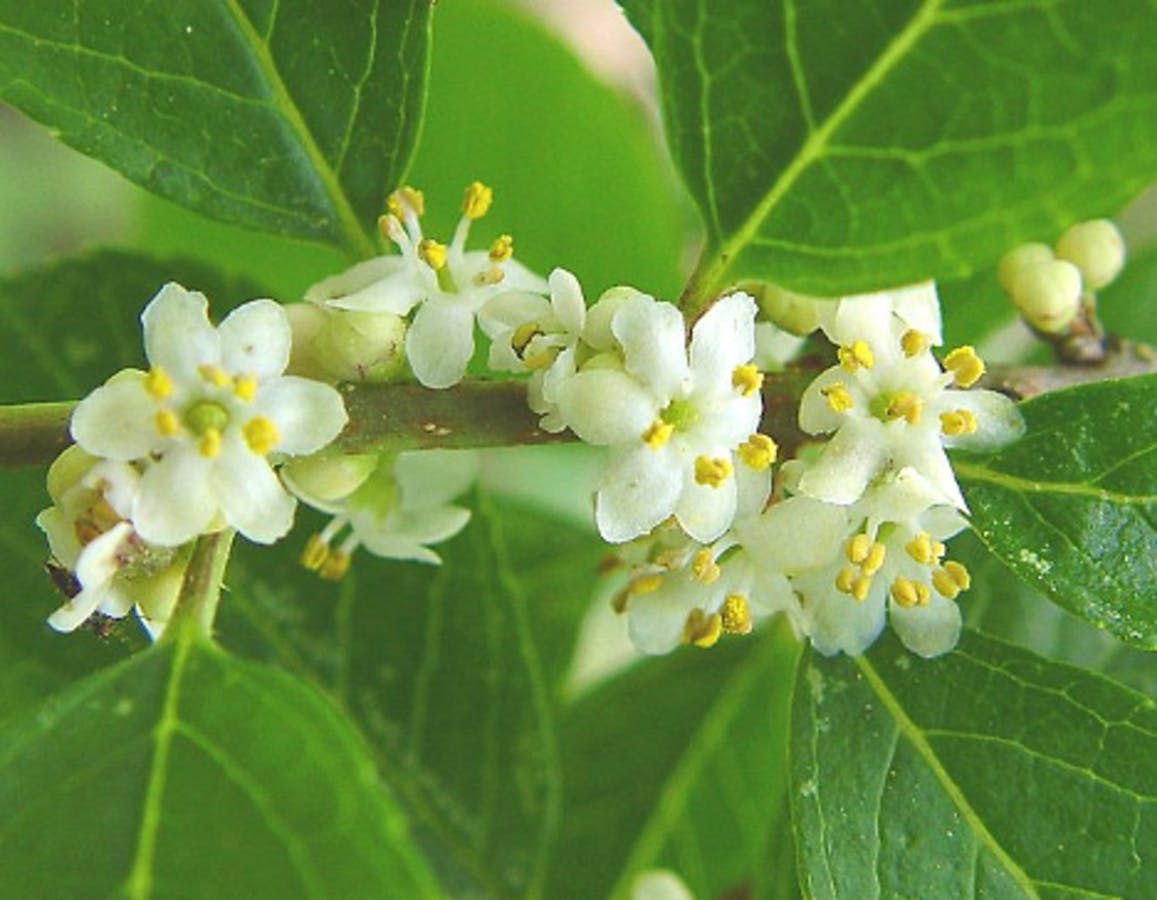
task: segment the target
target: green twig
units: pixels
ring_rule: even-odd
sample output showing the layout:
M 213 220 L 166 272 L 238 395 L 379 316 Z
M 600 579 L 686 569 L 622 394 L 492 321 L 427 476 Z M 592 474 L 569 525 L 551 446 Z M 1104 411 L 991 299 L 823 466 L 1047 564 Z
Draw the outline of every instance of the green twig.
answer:
M 184 577 L 170 625 L 166 631 L 166 635 L 180 633 L 190 628 L 202 635 L 211 637 L 226 567 L 229 559 L 234 533 L 230 528 L 204 535 L 197 539 Z
M 58 402 L 14 405 L 0 407 L 0 467 L 16 467 L 47 464 L 71 443 L 68 426 L 74 402 Z

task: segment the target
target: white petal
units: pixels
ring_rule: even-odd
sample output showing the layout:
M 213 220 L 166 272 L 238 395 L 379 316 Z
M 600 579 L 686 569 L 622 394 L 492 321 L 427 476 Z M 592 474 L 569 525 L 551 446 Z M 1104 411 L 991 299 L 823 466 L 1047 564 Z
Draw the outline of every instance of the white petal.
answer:
M 614 342 L 614 335 L 612 331 L 612 323 L 616 314 L 623 305 L 634 298 L 642 297 L 653 303 L 653 298 L 633 288 L 625 287 L 616 287 L 605 292 L 594 305 L 587 310 L 585 322 L 582 333 L 582 339 L 594 349 L 601 352 L 612 349 Z
M 555 399 L 560 415 L 583 441 L 598 445 L 621 445 L 641 442 L 641 434 L 655 419 L 659 412 L 653 395 L 624 372 L 608 369 L 596 369 L 577 373 L 554 387 Z
M 814 498 L 835 504 L 846 505 L 853 503 L 860 498 L 871 479 L 879 473 L 888 461 L 887 447 L 880 431 L 881 424 L 873 420 L 849 420 L 837 432 L 825 447 L 820 457 L 801 477 L 799 483 L 800 492 Z
M 962 619 L 958 604 L 942 597 L 933 591 L 928 605 L 905 608 L 895 603 L 891 603 L 890 618 L 892 627 L 908 649 L 925 658 L 935 657 L 950 651 L 957 645 L 962 628 Z
M 997 392 L 983 389 L 959 390 L 947 389 L 937 399 L 933 413 L 967 409 L 975 414 L 977 422 L 977 431 L 971 434 L 941 437 L 945 446 L 980 451 L 990 451 L 998 449 L 1020 438 L 1025 432 L 1024 420 L 1017 405 L 1008 397 Z
M 120 522 L 85 545 L 77 560 L 76 573 L 77 580 L 86 588 L 98 587 L 112 580 L 120 568 L 119 552 L 123 543 L 131 536 L 134 528 L 127 522 Z
M 584 327 L 586 308 L 581 285 L 573 274 L 563 268 L 556 268 L 551 272 L 548 282 L 552 307 L 559 323 L 566 332 L 573 335 L 579 335 Z
M 337 308 L 370 312 L 387 312 L 405 316 L 418 302 L 428 297 L 434 288 L 434 275 L 424 264 L 401 256 L 383 256 L 360 263 L 348 270 L 314 285 L 306 293 L 305 298 Z
M 693 330 L 690 351 L 690 363 L 697 389 L 703 383 L 724 383 L 729 389 L 733 370 L 738 366 L 750 362 L 755 352 L 754 322 L 756 307 L 753 298 L 742 292 L 736 292 L 720 299 L 696 323 Z
M 126 463 L 108 460 L 103 460 L 93 466 L 85 475 L 81 482 L 84 487 L 100 491 L 109 505 L 120 517 L 130 519 L 133 506 L 140 482 L 140 475 L 134 467 Z
M 858 602 L 850 596 L 841 593 L 834 587 L 834 573 L 827 569 L 798 579 L 795 583 L 804 598 L 804 615 L 805 627 L 814 646 L 821 654 L 830 655 L 840 652 L 857 656 L 871 645 L 883 629 L 886 617 L 883 591 L 878 588 L 870 592 L 864 601 Z
M 686 357 L 683 316 L 671 303 L 656 301 L 645 295 L 637 295 L 624 302 L 612 319 L 611 328 L 623 350 L 625 369 L 650 388 L 664 405 L 673 397 L 682 395 L 690 382 L 690 371 Z
M 105 600 L 106 585 L 102 584 L 91 589 L 83 590 L 51 614 L 47 620 L 49 625 L 55 630 L 62 633 L 72 632 L 89 618 Z
M 296 501 L 285 489 L 266 460 L 254 454 L 239 442 L 232 446 L 223 446 L 220 454 L 214 461 L 210 475 L 211 490 L 227 522 L 248 539 L 258 543 L 269 544 L 284 536 L 292 525 Z
M 442 561 L 439 554 L 425 546 L 408 534 L 382 533 L 364 542 L 364 546 L 372 553 L 382 558 L 418 562 L 434 565 L 440 565 Z
M 40 511 L 34 522 L 46 535 L 52 556 L 62 565 L 73 570 L 82 548 L 76 535 L 75 520 L 59 507 L 53 506 Z
M 938 496 L 941 502 L 948 503 L 965 512 L 968 510 L 953 470 L 936 434 L 929 431 L 922 435 L 911 434 L 911 439 L 901 443 L 894 449 L 894 461 L 897 467 L 912 467 L 925 479 Z
M 262 384 L 252 409 L 253 415 L 263 415 L 271 418 L 277 427 L 279 438 L 275 450 L 280 453 L 299 455 L 316 452 L 331 442 L 341 431 L 349 420 L 340 393 L 334 388 L 324 383 L 296 376 L 283 376 Z
M 204 531 L 218 511 L 214 496 L 210 490 L 210 461 L 191 448 L 177 445 L 158 462 L 150 466 L 143 475 L 133 512 L 133 522 L 137 532 L 147 542 L 165 546 L 177 546 L 187 542 Z
M 508 343 L 510 333 L 525 323 L 535 323 L 541 325 L 554 317 L 549 301 L 541 295 L 519 292 L 504 292 L 490 299 L 480 309 L 478 315 L 479 326 L 488 337 L 495 339 L 502 334 Z
M 415 510 L 425 507 L 436 507 L 445 504 L 468 491 L 478 476 L 478 457 L 476 452 L 469 450 L 431 450 L 400 453 L 394 465 L 394 474 L 401 491 L 403 509 Z
M 287 316 L 281 305 L 271 300 L 254 300 L 241 305 L 231 312 L 219 326 L 222 365 L 226 372 L 252 375 L 260 381 L 280 375 L 288 365 L 291 343 L 291 332 Z
M 896 289 L 892 293 L 894 311 L 908 328 L 921 332 L 928 337 L 933 345 L 943 344 L 941 314 L 941 309 L 934 282 L 928 281 Z
M 173 379 L 181 381 L 196 377 L 198 366 L 202 364 L 217 364 L 221 361 L 219 335 L 208 320 L 208 302 L 204 295 L 186 290 L 178 284 L 171 282 L 164 286 L 144 310 L 141 317 L 144 329 L 144 340 L 146 355 L 152 365 L 163 367 Z
M 144 373 L 125 370 L 91 393 L 80 402 L 73 413 L 70 428 L 73 437 L 81 448 L 94 455 L 122 461 L 144 458 L 162 442 L 154 422 L 158 406 L 145 390 L 143 383 Z
M 705 544 L 713 542 L 729 528 L 734 518 L 737 504 L 737 493 L 735 477 L 728 477 L 717 488 L 695 482 L 693 467 L 687 466 L 685 474 L 684 487 L 675 509 L 675 514 L 683 530 L 695 540 Z
M 656 451 L 642 445 L 638 450 L 613 454 L 596 498 L 596 519 L 600 535 L 609 542 L 618 543 L 643 535 L 672 514 L 683 487 L 683 468 L 666 447 Z
M 470 305 L 450 299 L 437 298 L 424 304 L 420 307 L 406 336 L 406 354 L 416 378 L 424 386 L 438 389 L 450 387 L 462 379 L 474 350 L 474 316 Z
M 455 506 L 440 506 L 421 509 L 391 517 L 384 527 L 376 530 L 360 527 L 360 521 L 355 520 L 355 526 L 359 538 L 365 546 L 378 555 L 394 558 L 409 558 L 394 555 L 397 546 L 401 541 L 422 545 L 436 544 L 447 540 L 459 533 L 471 519 L 471 510 Z
M 706 592 L 687 579 L 680 584 L 680 573 L 665 578 L 659 589 L 651 593 L 633 597 L 628 607 L 628 632 L 633 644 L 641 652 L 654 655 L 667 653 L 676 648 L 682 641 L 684 628 L 688 615 L 700 599 L 706 599 Z
M 755 522 L 745 524 L 740 535 L 746 550 L 757 559 L 762 567 L 792 575 L 828 565 L 839 551 L 849 528 L 847 508 L 805 497 L 793 497 L 774 505 Z
M 826 370 L 814 379 L 805 389 L 800 399 L 799 416 L 800 428 L 807 433 L 814 435 L 829 433 L 839 428 L 848 419 L 848 413 L 837 413 L 832 409 L 822 391 L 840 381 L 852 392 L 853 402 L 864 402 L 859 391 L 855 389 L 855 381 L 837 365 Z M 868 410 L 863 410 L 858 413 L 863 415 Z M 856 414 L 854 407 L 852 413 Z

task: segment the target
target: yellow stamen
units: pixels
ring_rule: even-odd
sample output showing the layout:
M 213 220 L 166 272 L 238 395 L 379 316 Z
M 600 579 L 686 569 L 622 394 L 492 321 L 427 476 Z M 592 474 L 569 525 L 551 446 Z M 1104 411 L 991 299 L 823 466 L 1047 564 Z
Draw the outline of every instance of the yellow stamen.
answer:
M 850 567 L 845 567 L 838 572 L 835 581 L 835 587 L 840 593 L 851 594 L 853 584 L 856 578 L 856 572 L 854 568 Z
M 971 585 L 971 576 L 967 569 L 963 564 L 953 561 L 949 561 L 944 564 L 944 569 L 947 573 L 961 590 L 968 590 Z
M 901 347 L 905 355 L 910 358 L 918 355 L 926 351 L 930 345 L 930 340 L 928 336 L 917 330 L 913 329 L 908 329 L 901 338 Z
M 929 588 L 924 584 L 916 581 L 915 585 L 915 589 L 917 596 L 917 603 L 921 606 L 925 606 L 929 604 L 931 595 Z
M 893 582 L 891 586 L 891 595 L 894 601 L 900 606 L 904 608 L 910 608 L 918 605 L 919 599 L 916 587 L 916 583 L 904 577 L 897 577 Z
M 852 537 L 847 543 L 845 547 L 845 553 L 849 562 L 856 564 L 860 564 L 867 558 L 872 545 L 872 540 L 866 533 L 859 533 Z
M 378 231 L 382 238 L 388 240 L 392 240 L 397 229 L 401 227 L 400 223 L 396 215 L 393 212 L 379 216 L 377 224 Z
M 219 366 L 204 364 L 198 367 L 198 372 L 204 380 L 218 387 L 224 387 L 230 384 L 230 379 Z
M 495 263 L 502 263 L 513 257 L 513 240 L 511 236 L 507 234 L 503 234 L 494 240 L 489 249 L 488 255 L 491 261 Z
M 853 598 L 858 602 L 863 602 L 867 597 L 871 587 L 872 579 L 870 575 L 865 574 L 856 578 L 852 583 L 850 592 Z
M 528 370 L 533 371 L 547 367 L 552 363 L 556 355 L 554 348 L 548 348 L 538 353 L 524 358 L 523 362 Z
M 350 554 L 337 550 L 329 552 L 326 558 L 317 570 L 317 574 L 323 579 L 331 581 L 337 581 L 343 578 L 349 570 L 351 562 Z
M 821 393 L 825 398 L 830 408 L 837 413 L 842 413 L 846 412 L 854 407 L 854 399 L 843 382 L 836 382 L 821 389 Z
M 252 402 L 256 395 L 258 384 L 256 378 L 250 375 L 240 375 L 234 377 L 233 386 L 233 392 L 237 397 L 245 402 Z
M 417 252 L 419 257 L 435 272 L 439 271 L 446 265 L 447 255 L 447 247 L 435 240 L 427 238 L 422 240 L 419 244 Z
M 891 419 L 904 419 L 911 425 L 915 425 L 920 421 L 922 410 L 922 401 L 913 393 L 906 391 L 900 391 L 893 396 L 886 409 L 886 415 Z
M 421 217 L 424 213 L 424 195 L 421 191 L 411 187 L 405 186 L 390 194 L 387 200 L 387 211 L 398 219 L 402 219 L 407 211 L 411 212 L 415 215 Z
M 173 387 L 171 380 L 165 371 L 160 366 L 153 366 L 146 375 L 144 381 L 144 387 L 151 397 L 157 400 L 163 400 L 171 395 Z
M 177 415 L 170 410 L 164 409 L 158 411 L 155 415 L 154 420 L 157 431 L 164 436 L 171 436 L 177 434 L 180 430 L 180 423 Z
M 329 547 L 319 534 L 314 533 L 309 539 L 300 557 L 300 565 L 311 571 L 318 571 L 325 562 L 329 554 Z
M 659 419 L 655 419 L 640 436 L 645 444 L 653 450 L 657 450 L 666 444 L 669 440 L 674 430 L 674 426 Z
M 513 330 L 511 337 L 511 346 L 515 353 L 521 356 L 522 353 L 533 338 L 543 333 L 536 322 L 525 322 Z
M 656 573 L 652 573 L 638 576 L 631 581 L 628 587 L 629 594 L 633 596 L 639 596 L 649 594 L 658 590 L 663 585 L 663 575 Z
M 738 452 L 740 459 L 750 468 L 756 471 L 763 471 L 770 467 L 776 460 L 778 452 L 778 446 L 772 438 L 763 434 L 755 433 L 750 436 L 748 440 L 739 445 Z
M 214 458 L 219 454 L 221 445 L 221 435 L 219 430 L 215 428 L 208 428 L 202 435 L 199 443 L 198 450 L 201 455 L 207 458 Z
M 945 436 L 957 436 L 976 433 L 978 426 L 978 420 L 972 411 L 963 409 L 946 412 L 940 414 L 941 430 Z
M 717 613 L 708 615 L 699 609 L 694 609 L 688 616 L 683 629 L 683 638 L 685 643 L 691 644 L 704 648 L 710 648 L 716 644 L 723 630 L 721 615 Z
M 493 198 L 493 192 L 491 188 L 479 181 L 474 181 L 466 189 L 462 205 L 462 212 L 465 217 L 472 220 L 476 220 L 484 216 L 490 208 Z
M 922 565 L 932 565 L 937 562 L 935 557 L 932 539 L 927 532 L 917 532 L 905 546 L 905 550 L 912 559 Z
M 720 611 L 721 625 L 723 631 L 730 634 L 748 634 L 752 631 L 753 625 L 750 609 L 746 598 L 739 594 L 730 594 L 726 598 Z
M 710 549 L 702 548 L 694 556 L 691 565 L 691 571 L 694 579 L 705 585 L 710 585 L 720 578 L 721 570 L 717 564 Z
M 976 353 L 973 347 L 966 345 L 953 350 L 944 359 L 945 368 L 953 373 L 955 382 L 960 387 L 967 388 L 976 383 L 985 372 L 985 365 L 983 361 Z
M 242 434 L 245 441 L 251 451 L 262 456 L 268 454 L 280 441 L 280 435 L 275 423 L 266 416 L 256 416 L 242 427 Z
M 952 600 L 956 598 L 961 590 L 948 572 L 943 568 L 936 568 L 932 574 L 932 584 L 936 591 L 947 599 Z
M 754 364 L 739 365 L 733 370 L 731 379 L 733 387 L 737 389 L 745 397 L 750 397 L 761 389 L 764 379 L 763 375 Z
M 844 345 L 839 348 L 837 353 L 840 365 L 846 372 L 853 373 L 860 367 L 868 369 L 872 368 L 874 364 L 874 356 L 868 344 L 862 340 L 856 340 L 850 345 Z
M 493 266 L 477 273 L 472 280 L 475 285 L 481 287 L 489 286 L 497 284 L 504 280 L 505 276 L 505 272 L 496 266 Z
M 694 469 L 695 480 L 698 484 L 707 485 L 713 488 L 719 488 L 732 473 L 732 466 L 729 460 L 722 458 L 710 458 L 702 455 L 695 458 Z
M 867 555 L 862 564 L 862 570 L 865 575 L 871 576 L 878 572 L 883 565 L 886 555 L 886 546 L 878 541 L 872 544 Z

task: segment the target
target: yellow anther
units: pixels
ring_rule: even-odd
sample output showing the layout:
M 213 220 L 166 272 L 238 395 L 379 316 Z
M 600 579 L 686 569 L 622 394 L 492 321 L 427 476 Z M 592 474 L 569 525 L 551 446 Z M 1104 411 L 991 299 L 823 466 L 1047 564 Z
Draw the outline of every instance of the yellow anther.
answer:
M 320 534 L 314 534 L 309 539 L 300 557 L 300 565 L 311 571 L 318 571 L 325 562 L 329 554 L 329 547 Z
M 922 410 L 922 401 L 913 393 L 906 391 L 901 391 L 894 394 L 886 409 L 886 416 L 891 419 L 904 419 L 911 425 L 915 425 L 920 421 Z
M 435 272 L 439 271 L 446 265 L 447 255 L 447 247 L 435 240 L 427 238 L 419 243 L 417 252 L 419 257 Z
M 151 397 L 157 400 L 163 400 L 171 395 L 173 387 L 171 380 L 163 368 L 154 365 L 146 375 L 144 381 L 144 387 Z
M 691 572 L 694 579 L 705 585 L 710 585 L 720 578 L 721 571 L 710 549 L 702 548 L 694 556 L 691 563 Z
M 830 408 L 837 413 L 842 413 L 846 412 L 854 407 L 854 399 L 843 382 L 836 382 L 821 389 L 821 393 L 825 398 Z
M 944 564 L 944 569 L 961 590 L 968 590 L 971 585 L 971 577 L 966 567 L 961 563 L 954 561 L 949 561 Z
M 886 557 L 886 546 L 879 542 L 874 542 L 871 547 L 861 566 L 862 570 L 865 575 L 871 576 L 878 572 L 883 565 Z
M 704 648 L 709 648 L 715 645 L 723 631 L 722 620 L 718 613 L 706 614 L 701 609 L 694 609 L 688 616 L 683 629 L 683 638 L 685 643 L 691 644 Z
M 941 430 L 945 436 L 957 436 L 976 433 L 978 426 L 978 422 L 976 416 L 972 411 L 963 409 L 946 412 L 940 414 Z
M 928 350 L 930 343 L 929 337 L 923 333 L 915 329 L 909 329 L 902 336 L 900 341 L 902 350 L 908 358 L 914 357 Z
M 180 430 L 180 423 L 177 415 L 170 410 L 159 410 L 155 415 L 154 421 L 158 432 L 164 436 L 171 436 L 177 434 Z
M 850 345 L 844 345 L 839 348 L 837 353 L 840 365 L 845 371 L 852 373 L 861 367 L 869 369 L 874 366 L 874 356 L 868 344 L 863 340 L 856 340 Z
M 534 337 L 543 333 L 536 322 L 526 322 L 514 329 L 511 336 L 511 348 L 520 356 Z
M 867 558 L 872 546 L 872 540 L 866 533 L 859 533 L 849 539 L 845 547 L 845 553 L 849 562 L 856 564 L 863 563 Z
M 378 231 L 382 238 L 389 240 L 393 240 L 397 231 L 401 226 L 397 218 L 393 213 L 380 215 L 377 220 L 377 225 Z
M 774 463 L 778 454 L 778 446 L 772 438 L 763 434 L 755 433 L 738 447 L 738 453 L 741 460 L 750 468 L 756 471 L 764 471 Z
M 548 348 L 538 353 L 528 356 L 523 359 L 523 363 L 529 371 L 534 371 L 545 368 L 551 364 L 555 358 L 556 354 L 553 348 Z
M 917 532 L 905 546 L 905 550 L 912 559 L 922 565 L 931 565 L 936 561 L 934 556 L 932 539 L 927 532 Z
M 669 440 L 674 430 L 674 426 L 659 419 L 655 419 L 641 434 L 641 438 L 645 444 L 653 450 L 657 450 L 666 444 Z
M 853 584 L 856 578 L 856 570 L 851 567 L 845 567 L 838 572 L 835 581 L 835 586 L 840 593 L 851 594 Z
M 739 594 L 731 594 L 726 597 L 720 611 L 721 625 L 724 632 L 731 634 L 748 634 L 752 631 L 753 625 L 750 609 L 746 598 Z
M 652 593 L 658 590 L 663 585 L 663 575 L 656 573 L 651 573 L 635 577 L 630 583 L 628 587 L 629 594 L 633 596 L 639 596 Z
M 926 606 L 930 602 L 931 594 L 929 588 L 924 584 L 920 582 L 915 582 L 915 589 L 917 596 L 917 603 L 921 606 Z
M 505 279 L 505 272 L 500 268 L 496 266 L 492 266 L 475 274 L 472 280 L 475 285 L 480 287 L 491 286 L 499 283 Z
M 953 350 L 944 359 L 945 368 L 953 374 L 955 382 L 960 387 L 967 388 L 976 383 L 985 372 L 985 365 L 983 361 L 976 353 L 973 347 L 966 345 Z
M 733 370 L 731 381 L 733 386 L 745 397 L 751 396 L 760 390 L 763 384 L 764 376 L 753 363 L 738 366 Z
M 947 599 L 952 600 L 956 598 L 961 590 L 948 572 L 943 568 L 936 568 L 932 574 L 932 584 L 936 591 Z
M 230 385 L 230 379 L 219 366 L 204 364 L 198 366 L 198 372 L 204 380 L 218 387 L 224 387 Z
M 256 378 L 250 375 L 240 375 L 234 377 L 233 384 L 233 392 L 237 397 L 245 402 L 252 402 L 256 395 L 258 384 Z
M 256 454 L 263 456 L 269 453 L 280 441 L 280 435 L 276 425 L 272 420 L 264 416 L 256 416 L 242 427 L 242 435 L 249 449 Z
M 863 602 L 867 597 L 871 588 L 872 580 L 871 576 L 863 573 L 852 582 L 850 594 L 858 602 Z
M 657 554 L 652 561 L 657 565 L 669 571 L 682 567 L 685 557 L 685 551 L 678 548 L 669 548 Z
M 331 581 L 337 581 L 344 577 L 349 570 L 351 562 L 350 554 L 337 550 L 329 552 L 325 559 L 317 570 L 317 574 L 323 579 Z
M 507 234 L 503 234 L 494 240 L 489 249 L 488 255 L 491 261 L 495 263 L 502 263 L 513 257 L 513 238 Z
M 479 181 L 474 181 L 467 188 L 464 195 L 462 206 L 463 215 L 469 219 L 476 220 L 484 216 L 490 208 L 493 198 L 493 192 L 491 188 Z
M 387 212 L 401 220 L 407 212 L 411 212 L 415 215 L 421 217 L 424 213 L 424 197 L 423 192 L 407 185 L 390 194 L 387 200 Z
M 198 446 L 198 450 L 201 455 L 207 458 L 214 458 L 219 454 L 222 441 L 220 431 L 215 428 L 209 428 L 203 432 Z
M 919 601 L 916 583 L 904 577 L 897 577 L 892 583 L 890 592 L 893 599 L 898 605 L 904 608 L 910 608 L 918 605 Z
M 702 455 L 695 458 L 694 467 L 694 476 L 697 483 L 715 488 L 719 488 L 732 473 L 732 466 L 729 460 L 724 458 L 712 458 Z

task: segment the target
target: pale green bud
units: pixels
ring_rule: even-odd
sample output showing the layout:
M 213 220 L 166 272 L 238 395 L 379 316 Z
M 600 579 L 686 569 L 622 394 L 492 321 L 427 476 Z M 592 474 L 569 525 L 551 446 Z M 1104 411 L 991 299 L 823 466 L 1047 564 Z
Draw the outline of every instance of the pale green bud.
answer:
M 754 285 L 755 291 L 751 290 L 751 285 L 741 286 L 755 297 L 764 317 L 788 333 L 801 337 L 810 334 L 819 326 L 817 304 L 830 301 L 792 291 L 771 283 Z
M 282 468 L 282 476 L 297 492 L 325 503 L 333 502 L 349 496 L 361 486 L 378 466 L 378 456 L 374 454 L 356 455 L 340 455 L 316 456 L 290 460 Z
M 1086 290 L 1095 291 L 1111 283 L 1123 268 L 1126 256 L 1124 239 L 1114 223 L 1106 219 L 1098 219 L 1075 224 L 1066 230 L 1058 241 L 1056 251 L 1059 258 L 1072 262 L 1082 273 Z
M 325 370 L 317 356 L 316 345 L 318 335 L 328 320 L 330 312 L 327 308 L 311 302 L 287 303 L 283 307 L 291 328 L 291 354 L 286 373 L 323 381 L 331 379 Z
M 1015 280 L 1020 271 L 1028 266 L 1050 262 L 1055 258 L 1052 248 L 1043 243 L 1027 243 L 1017 247 L 1005 254 L 999 262 L 998 271 L 999 282 L 1007 296 L 1013 298 Z
M 316 336 L 314 350 L 317 360 L 333 379 L 344 381 L 385 381 L 399 374 L 405 367 L 404 342 L 406 322 L 396 314 L 331 309 L 327 320 Z
M 1061 333 L 1067 329 L 1079 312 L 1082 287 L 1081 271 L 1070 262 L 1061 259 L 1021 267 L 1012 284 L 1012 298 L 1025 320 L 1032 326 L 1045 333 Z
M 70 489 L 78 484 L 99 460 L 83 450 L 77 445 L 72 445 L 63 451 L 54 461 L 49 468 L 46 480 L 48 492 L 55 505 L 60 505 L 64 494 Z

